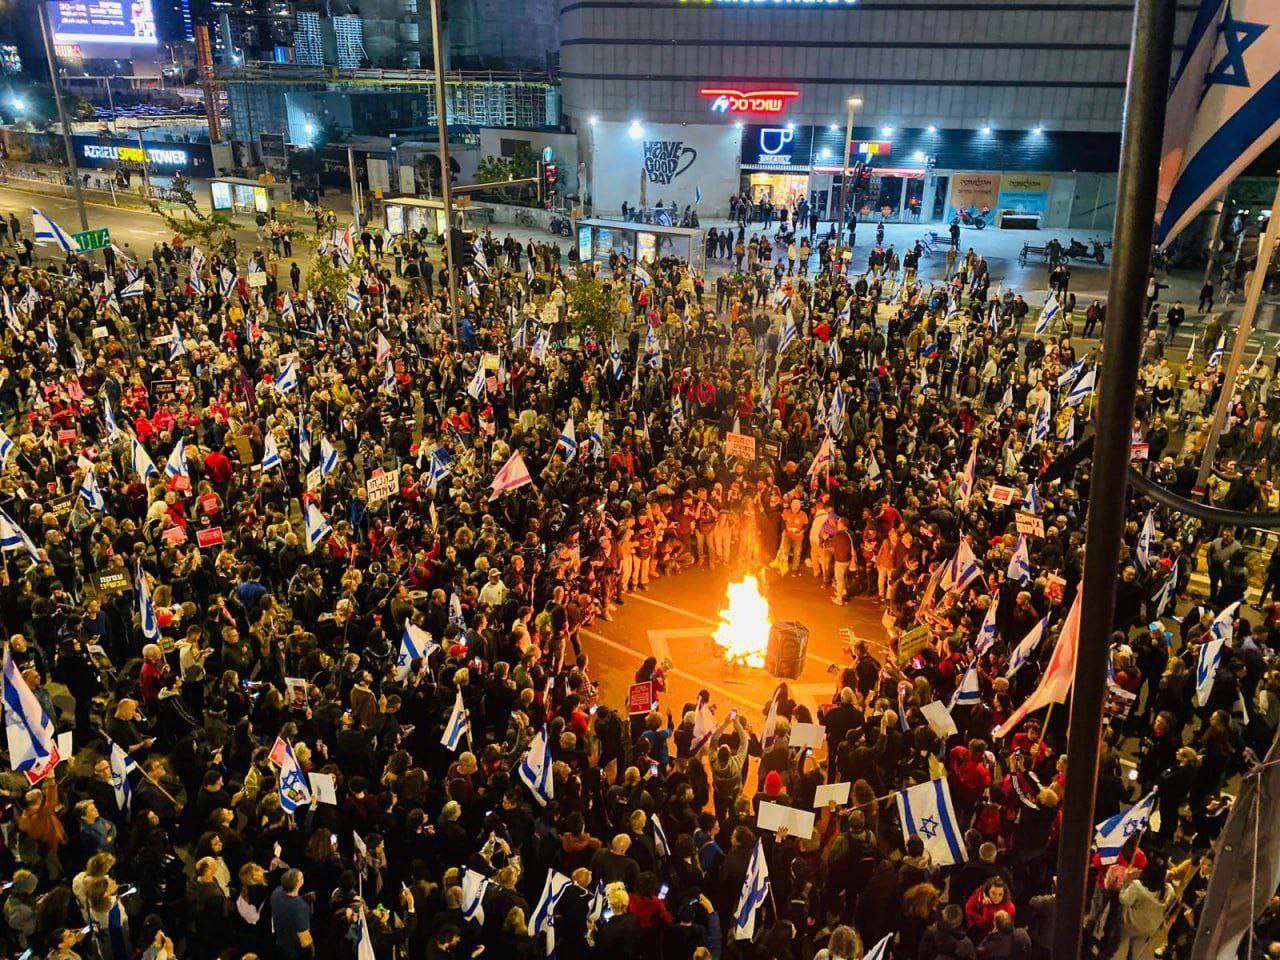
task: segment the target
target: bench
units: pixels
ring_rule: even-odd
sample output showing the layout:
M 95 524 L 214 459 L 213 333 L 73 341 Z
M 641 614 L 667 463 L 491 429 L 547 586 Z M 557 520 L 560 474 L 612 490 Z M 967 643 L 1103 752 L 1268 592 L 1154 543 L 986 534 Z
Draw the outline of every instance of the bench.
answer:
M 1040 245 L 1024 244 L 1018 258 L 1020 264 L 1025 267 L 1030 257 L 1035 256 L 1039 258 L 1040 262 L 1046 263 L 1049 262 L 1049 248 L 1045 245 Z

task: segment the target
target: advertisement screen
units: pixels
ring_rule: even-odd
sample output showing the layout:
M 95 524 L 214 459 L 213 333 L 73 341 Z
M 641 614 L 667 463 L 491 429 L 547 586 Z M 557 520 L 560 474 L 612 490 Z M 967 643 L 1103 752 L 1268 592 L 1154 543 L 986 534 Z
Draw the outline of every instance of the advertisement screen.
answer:
M 405 227 L 404 207 L 397 205 L 388 205 L 386 208 L 386 216 L 387 230 L 394 236 L 404 235 Z
M 231 185 L 225 182 L 217 181 L 211 182 L 212 204 L 213 209 L 220 210 L 230 209 L 232 206 L 232 198 Z
M 580 226 L 578 229 L 578 236 L 579 258 L 580 262 L 586 263 L 591 261 L 593 252 L 592 247 L 592 228 L 589 226 Z
M 60 0 L 51 7 L 52 28 L 55 40 L 61 43 L 90 43 L 142 45 L 153 45 L 157 42 L 155 22 L 150 0 Z
M 168 175 L 180 173 L 187 177 L 208 177 L 214 174 L 210 144 L 187 141 L 180 142 L 143 140 L 141 144 L 135 139 L 73 135 L 73 142 L 77 163 L 89 169 L 113 169 L 122 165 L 138 167 L 145 164 L 153 174 Z

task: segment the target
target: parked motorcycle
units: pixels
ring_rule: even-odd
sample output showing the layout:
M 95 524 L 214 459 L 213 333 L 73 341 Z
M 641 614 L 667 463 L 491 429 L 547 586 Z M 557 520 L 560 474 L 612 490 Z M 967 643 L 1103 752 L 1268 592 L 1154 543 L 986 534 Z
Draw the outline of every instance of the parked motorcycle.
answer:
M 1067 258 L 1078 260 L 1091 260 L 1099 264 L 1104 263 L 1105 259 L 1104 247 L 1102 241 L 1093 238 L 1087 245 L 1071 237 L 1069 245 L 1062 249 Z
M 572 231 L 572 223 L 568 218 L 557 215 L 551 217 L 549 228 L 551 232 L 565 238 L 570 238 Z
M 990 212 L 990 208 L 984 208 L 981 213 L 974 213 L 966 209 L 961 211 L 956 219 L 961 224 L 979 230 L 985 229 Z

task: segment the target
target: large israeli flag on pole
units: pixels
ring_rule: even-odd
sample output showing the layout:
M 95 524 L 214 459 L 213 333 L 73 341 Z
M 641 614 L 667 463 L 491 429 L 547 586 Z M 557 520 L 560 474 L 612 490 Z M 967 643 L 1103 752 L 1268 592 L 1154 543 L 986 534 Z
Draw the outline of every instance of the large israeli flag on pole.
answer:
M 544 806 L 554 798 L 554 785 L 550 747 L 545 728 L 532 739 L 527 751 L 518 768 L 518 774 L 521 780 L 530 790 L 540 805 Z
M 559 900 L 572 882 L 570 878 L 552 869 L 548 869 L 542 893 L 529 920 L 528 926 L 530 934 L 535 936 L 547 932 L 554 924 L 554 912 Z
M 3 700 L 4 722 L 11 769 L 23 772 L 33 784 L 53 769 L 59 758 L 56 743 L 54 725 L 26 683 L 11 656 L 10 648 L 6 643 L 3 660 Z
M 278 775 L 278 789 L 281 809 L 287 814 L 293 815 L 299 807 L 312 805 L 312 795 L 307 779 L 296 758 L 290 744 L 286 742 L 283 760 Z
M 751 939 L 754 935 L 758 913 L 770 891 L 770 879 L 762 843 L 759 839 L 749 862 L 744 884 L 734 916 L 733 935 L 735 940 Z
M 406 622 L 396 666 L 396 680 L 402 683 L 408 678 L 413 660 L 427 658 L 439 647 L 434 642 L 430 633 L 414 624 Z
M 1201 0 L 1175 75 L 1167 113 L 1157 205 L 1158 241 L 1166 246 L 1280 135 L 1280 4 L 1273 0 Z
M 485 919 L 483 907 L 483 899 L 490 882 L 484 875 L 467 867 L 462 878 L 462 888 L 463 896 L 462 909 L 463 917 L 467 920 L 472 920 L 483 926 Z
M 1097 851 L 1103 865 L 1113 864 L 1118 860 L 1124 843 L 1132 836 L 1141 833 L 1147 829 L 1149 820 L 1156 808 L 1156 794 L 1153 790 L 1128 810 L 1118 813 L 1096 826 L 1095 833 Z
M 137 764 L 130 755 L 123 750 L 118 744 L 108 739 L 110 745 L 109 762 L 112 779 L 112 785 L 118 807 L 121 811 L 131 809 L 132 784 L 129 778 L 130 774 L 138 770 Z
M 965 862 L 967 857 L 961 830 L 955 814 L 946 779 L 930 781 L 899 792 L 896 797 L 904 841 L 915 835 L 919 836 L 935 865 L 944 866 Z
M 454 753 L 458 751 L 463 735 L 470 736 L 469 714 L 464 703 L 460 688 L 456 694 L 455 702 L 452 712 L 441 739 L 441 744 Z
M 76 253 L 81 252 L 78 242 L 55 222 L 36 208 L 31 209 L 34 240 L 37 245 L 52 243 L 56 245 L 65 252 Z

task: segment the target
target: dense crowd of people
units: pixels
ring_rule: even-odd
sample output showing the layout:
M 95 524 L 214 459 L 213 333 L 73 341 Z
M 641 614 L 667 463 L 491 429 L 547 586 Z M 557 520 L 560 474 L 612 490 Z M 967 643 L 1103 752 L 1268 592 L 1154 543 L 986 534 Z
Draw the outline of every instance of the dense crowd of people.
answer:
M 349 290 L 311 284 L 267 254 L 156 245 L 150 256 L 0 258 L 5 317 L 0 392 L 6 658 L 75 753 L 32 786 L 20 771 L 6 778 L 4 953 L 52 958 L 539 959 L 857 960 L 881 940 L 896 960 L 1049 957 L 1066 709 L 1017 715 L 1048 663 L 1080 588 L 1094 354 L 1076 347 L 1069 294 L 1045 312 L 997 286 L 979 254 L 958 255 L 944 286 L 916 280 L 923 249 L 872 252 L 865 274 L 795 271 L 777 248 L 707 285 L 676 258 L 639 266 L 619 257 L 569 276 L 553 248 L 484 236 L 464 277 L 459 331 L 417 245 L 326 231 L 319 256 L 351 278 Z M 1268 747 L 1280 721 L 1279 602 L 1247 615 L 1248 556 L 1230 530 L 1209 531 L 1134 496 L 1117 604 L 1098 820 L 1124 813 L 1155 790 L 1152 821 L 1096 857 L 1090 949 L 1106 958 L 1187 957 L 1231 778 Z M 665 664 L 646 659 L 635 678 L 655 683 L 656 709 L 630 717 L 617 690 L 600 691 L 582 628 L 618 616 L 631 593 L 697 564 L 822 579 L 834 601 L 882 604 L 886 635 L 855 644 L 816 717 L 782 685 L 754 717 L 702 693 L 686 703 L 665 691 Z M 1194 473 L 1197 431 L 1221 386 L 1209 341 L 1191 359 L 1169 358 L 1157 330 L 1145 355 L 1138 422 L 1151 474 L 1180 490 Z M 1258 509 L 1271 436 L 1244 415 L 1227 432 L 1218 501 Z M 958 835 L 905 817 L 901 790 L 943 783 Z M 762 805 L 816 813 L 812 833 L 759 826 Z M 1258 363 L 1240 392 L 1241 411 L 1272 411 L 1268 372 Z M 602 287 L 612 309 L 606 323 L 581 315 L 578 285 Z M 819 750 L 791 748 L 794 727 L 821 724 Z M 726 455 L 728 432 L 755 437 L 754 460 Z M 1188 594 L 1200 555 L 1207 556 L 1210 596 Z M 825 784 L 850 784 L 847 802 L 814 803 Z M 1201 650 L 1225 635 L 1205 684 Z M 770 896 L 748 896 L 766 864 Z

